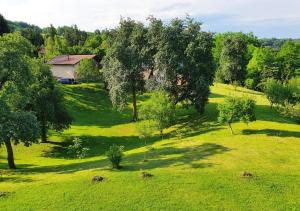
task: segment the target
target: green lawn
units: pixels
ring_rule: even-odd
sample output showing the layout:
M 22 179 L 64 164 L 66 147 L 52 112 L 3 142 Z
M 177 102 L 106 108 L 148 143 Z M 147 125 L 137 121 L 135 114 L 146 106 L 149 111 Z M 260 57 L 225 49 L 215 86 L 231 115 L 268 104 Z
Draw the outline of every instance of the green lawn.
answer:
M 51 143 L 34 145 L 28 148 L 21 146 L 14 146 L 17 170 L 11 171 L 7 169 L 5 148 L 0 148 L 0 169 L 4 171 L 0 183 L 0 191 L 7 191 L 12 193 L 5 197 L 0 197 L 0 210 L 171 210 L 300 210 L 300 125 L 281 116 L 269 107 L 268 103 L 263 94 L 240 88 L 236 89 L 219 83 L 211 88 L 212 92 L 204 115 L 199 117 L 193 109 L 177 108 L 177 124 L 167 130 L 166 138 L 162 142 L 157 135 L 147 142 L 152 148 L 143 146 L 144 141 L 139 140 L 134 124 L 130 122 L 131 116 L 131 108 L 121 113 L 113 111 L 106 91 L 94 84 L 64 86 L 68 107 L 75 119 L 71 128 L 63 133 L 51 132 L 49 139 Z M 256 112 L 257 121 L 248 125 L 241 123 L 232 124 L 236 135 L 232 135 L 227 127 L 218 124 L 216 107 L 218 103 L 223 101 L 224 96 L 252 96 L 257 102 Z M 103 153 L 114 143 L 125 146 L 126 150 L 122 170 L 112 170 Z M 72 137 L 80 137 L 91 150 L 88 157 L 84 159 L 71 159 L 66 154 L 65 147 Z M 90 181 L 95 174 L 106 178 L 102 183 L 95 184 Z M 141 171 L 149 172 L 155 176 L 145 180 L 141 180 Z M 250 178 L 241 178 L 240 173 L 247 170 L 254 175 Z M 147 100 L 149 96 L 145 95 L 140 97 L 140 103 Z M 143 162 L 144 154 L 148 150 L 148 162 Z

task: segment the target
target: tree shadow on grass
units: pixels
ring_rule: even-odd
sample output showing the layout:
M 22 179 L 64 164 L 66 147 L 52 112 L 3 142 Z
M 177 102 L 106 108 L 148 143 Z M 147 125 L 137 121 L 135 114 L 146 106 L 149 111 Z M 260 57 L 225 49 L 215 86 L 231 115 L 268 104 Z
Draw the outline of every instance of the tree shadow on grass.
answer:
M 172 166 L 180 166 L 187 165 L 193 168 L 202 168 L 211 167 L 216 164 L 205 162 L 200 162 L 210 157 L 218 154 L 222 154 L 230 151 L 231 149 L 218 144 L 210 143 L 205 143 L 200 145 L 196 146 L 180 148 L 166 147 L 156 150 L 147 153 L 148 162 L 144 163 L 140 161 L 145 157 L 145 153 L 134 154 L 134 155 L 128 157 L 126 160 L 124 169 L 127 170 L 136 171 L 140 169 L 146 169 L 148 170 L 158 168 L 162 168 Z
M 87 126 L 110 127 L 116 125 L 130 122 L 131 118 L 131 113 L 129 108 L 121 112 L 119 112 L 113 109 L 112 104 L 109 98 L 107 91 L 100 88 L 100 86 L 90 87 L 86 87 L 78 86 L 71 89 L 65 88 L 64 92 L 66 95 L 66 105 L 72 116 L 75 120 L 72 125 L 79 126 Z
M 125 151 L 131 150 L 135 148 L 139 148 L 144 146 L 144 140 L 139 139 L 139 137 L 135 136 L 119 136 L 115 137 L 99 136 L 76 136 L 81 139 L 83 143 L 83 147 L 86 147 L 90 149 L 88 152 L 87 158 L 104 155 L 111 145 L 116 144 L 116 145 L 125 146 Z M 43 152 L 42 156 L 47 157 L 66 159 L 76 159 L 67 153 L 67 147 L 72 143 L 73 137 L 65 137 L 66 141 L 62 142 L 51 142 L 51 149 Z M 161 139 L 157 136 L 153 136 L 146 141 L 150 145 Z
M 287 137 L 291 137 L 300 138 L 300 132 L 296 131 L 292 131 L 280 130 L 270 129 L 254 130 L 247 129 L 242 131 L 242 133 L 245 135 L 261 134 L 265 134 L 268 136 Z
M 148 162 L 142 162 L 145 157 L 145 152 L 142 152 L 128 155 L 124 157 L 124 161 L 121 163 L 122 167 L 121 171 L 138 171 L 141 169 L 145 169 L 149 170 L 157 168 L 163 168 L 171 166 L 177 166 L 188 165 L 192 168 L 203 168 L 210 167 L 216 164 L 211 163 L 200 162 L 210 157 L 218 154 L 222 154 L 230 151 L 231 149 L 218 144 L 210 143 L 205 143 L 200 145 L 196 146 L 182 148 L 170 147 L 166 147 L 154 150 L 147 153 Z M 86 161 L 82 160 L 82 162 L 60 165 L 47 166 L 26 168 L 27 169 L 22 169 L 22 174 L 47 173 L 52 172 L 50 173 L 66 174 L 73 173 L 79 171 L 95 169 L 102 170 L 106 170 L 110 169 L 110 164 L 107 159 L 99 159 L 101 160 Z

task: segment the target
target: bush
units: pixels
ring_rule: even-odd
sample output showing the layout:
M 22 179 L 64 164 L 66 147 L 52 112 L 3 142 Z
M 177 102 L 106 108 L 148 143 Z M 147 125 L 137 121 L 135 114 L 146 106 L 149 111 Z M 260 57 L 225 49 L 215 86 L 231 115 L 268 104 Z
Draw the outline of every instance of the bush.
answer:
M 111 163 L 113 168 L 118 169 L 120 168 L 120 164 L 122 160 L 124 148 L 124 146 L 118 146 L 114 144 L 115 145 L 110 146 L 109 150 L 106 153 L 107 158 L 108 158 Z
M 300 80 L 295 78 L 296 79 L 292 79 L 285 85 L 273 79 L 269 79 L 265 84 L 265 93 L 272 106 L 273 106 L 273 104 L 284 107 L 288 104 L 292 106 L 292 107 L 296 105 L 299 101 Z
M 89 148 L 87 148 L 83 147 L 83 145 L 81 139 L 77 138 L 75 138 L 72 142 L 73 144 L 69 146 L 68 146 L 67 150 L 67 154 L 71 155 L 80 159 L 84 158 L 86 157 L 89 150 Z
M 256 87 L 255 86 L 254 79 L 249 78 L 245 80 L 245 84 L 246 88 L 254 90 Z

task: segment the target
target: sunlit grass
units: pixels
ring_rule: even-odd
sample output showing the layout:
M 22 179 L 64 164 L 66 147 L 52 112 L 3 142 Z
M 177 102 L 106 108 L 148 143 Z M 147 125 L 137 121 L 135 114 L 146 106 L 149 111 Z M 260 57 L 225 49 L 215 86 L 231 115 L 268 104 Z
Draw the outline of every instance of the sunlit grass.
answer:
M 192 107 L 187 110 L 177 106 L 177 123 L 167 130 L 163 142 L 158 135 L 147 141 L 151 147 L 144 148 L 144 141 L 140 140 L 131 119 L 131 112 L 130 108 L 121 113 L 113 110 L 106 91 L 96 84 L 83 84 L 63 87 L 68 107 L 76 120 L 70 129 L 62 133 L 51 132 L 49 139 L 54 143 L 36 144 L 28 148 L 21 146 L 14 146 L 18 170 L 12 171 L 7 169 L 5 149 L 0 148 L 0 170 L 4 169 L 3 178 L 0 182 L 0 191 L 12 192 L 8 197 L 0 197 L 0 210 L 158 210 L 198 210 L 217 209 L 240 210 L 300 210 L 300 125 L 279 115 L 275 110 L 270 109 L 268 102 L 262 94 L 238 87 L 236 88 L 218 83 L 211 88 L 212 93 L 204 116 L 199 116 Z M 232 135 L 227 127 L 216 122 L 217 116 L 216 106 L 227 96 L 249 96 L 255 99 L 257 103 L 256 111 L 257 121 L 248 125 L 241 123 L 232 124 L 236 135 Z M 125 146 L 126 151 L 122 170 L 111 170 L 104 153 L 112 143 Z M 84 159 L 72 159 L 67 156 L 64 147 L 73 137 L 80 137 L 91 150 L 89 156 Z M 104 182 L 95 185 L 90 181 L 94 175 L 100 175 L 105 178 Z M 150 172 L 155 176 L 147 180 L 141 180 L 141 170 Z M 248 171 L 253 174 L 253 178 L 240 178 L 241 171 Z M 140 96 L 140 103 L 148 99 L 147 95 Z M 148 162 L 143 162 L 146 150 Z

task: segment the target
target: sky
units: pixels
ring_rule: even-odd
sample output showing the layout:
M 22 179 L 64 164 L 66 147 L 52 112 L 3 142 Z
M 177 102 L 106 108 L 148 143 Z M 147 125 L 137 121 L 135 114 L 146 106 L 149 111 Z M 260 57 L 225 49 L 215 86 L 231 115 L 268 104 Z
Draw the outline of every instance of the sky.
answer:
M 214 32 L 241 31 L 246 33 L 252 32 L 257 36 L 261 38 L 265 37 L 269 38 L 273 37 L 280 38 L 300 38 L 300 0 L 199 0 L 98 0 L 0 0 L 0 12 L 6 19 L 14 21 L 22 21 L 37 25 L 41 27 L 45 27 L 51 24 L 55 26 L 71 25 L 75 24 L 81 29 L 88 31 L 92 31 L 99 29 L 113 28 L 117 26 L 121 17 L 129 17 L 133 19 L 147 23 L 146 19 L 150 14 L 161 19 L 167 23 L 170 19 L 177 17 L 182 18 L 188 14 L 193 18 L 199 21 L 203 22 L 203 30 Z

